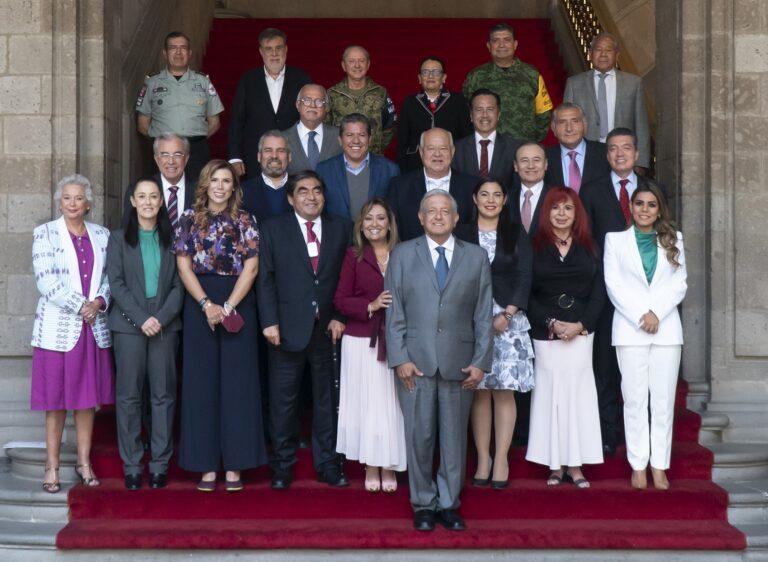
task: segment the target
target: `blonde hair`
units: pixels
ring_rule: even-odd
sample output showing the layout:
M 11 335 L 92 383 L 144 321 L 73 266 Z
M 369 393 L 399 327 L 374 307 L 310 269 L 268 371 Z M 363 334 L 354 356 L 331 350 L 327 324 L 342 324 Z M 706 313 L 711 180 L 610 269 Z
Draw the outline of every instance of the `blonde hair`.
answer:
M 208 210 L 207 206 L 209 202 L 208 192 L 211 182 L 212 176 L 218 171 L 224 169 L 228 170 L 231 174 L 233 179 L 233 193 L 229 200 L 227 211 L 231 218 L 236 218 L 239 214 L 242 203 L 242 191 L 238 177 L 233 167 L 229 162 L 219 159 L 215 159 L 208 162 L 201 171 L 197 187 L 195 193 L 195 202 L 193 206 L 194 214 L 194 222 L 201 231 L 207 230 L 208 226 Z
M 397 226 L 393 212 L 387 201 L 379 197 L 374 197 L 368 201 L 362 206 L 353 228 L 353 238 L 354 252 L 358 261 L 362 260 L 365 248 L 364 247 L 371 244 L 362 232 L 362 224 L 367 214 L 371 211 L 374 206 L 380 206 L 385 210 L 389 223 L 389 230 L 387 234 L 387 248 L 390 253 L 399 240 Z

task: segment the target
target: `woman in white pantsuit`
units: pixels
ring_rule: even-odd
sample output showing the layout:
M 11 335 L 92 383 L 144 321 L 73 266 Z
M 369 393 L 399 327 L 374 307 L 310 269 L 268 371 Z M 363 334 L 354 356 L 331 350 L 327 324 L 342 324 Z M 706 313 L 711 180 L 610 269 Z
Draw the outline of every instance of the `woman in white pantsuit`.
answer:
M 632 195 L 630 206 L 633 225 L 625 231 L 607 234 L 605 239 L 604 274 L 608 294 L 616 309 L 613 321 L 612 342 L 616 349 L 622 377 L 621 385 L 624 402 L 624 421 L 628 460 L 632 468 L 631 486 L 641 490 L 647 487 L 646 471 L 649 461 L 654 485 L 658 489 L 668 490 L 669 483 L 665 472 L 670 462 L 675 395 L 683 338 L 682 327 L 677 307 L 684 298 L 687 287 L 682 235 L 674 229 L 662 192 L 654 185 L 646 184 L 638 187 Z M 650 426 L 648 416 L 649 393 L 651 414 Z

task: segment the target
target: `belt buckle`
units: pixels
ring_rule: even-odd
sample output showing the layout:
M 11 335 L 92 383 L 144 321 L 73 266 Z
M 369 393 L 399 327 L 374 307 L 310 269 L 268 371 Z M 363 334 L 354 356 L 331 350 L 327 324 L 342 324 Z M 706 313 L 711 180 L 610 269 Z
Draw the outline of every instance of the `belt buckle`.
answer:
M 562 309 L 570 309 L 573 305 L 575 301 L 574 296 L 563 293 L 558 297 L 557 302 L 558 306 Z

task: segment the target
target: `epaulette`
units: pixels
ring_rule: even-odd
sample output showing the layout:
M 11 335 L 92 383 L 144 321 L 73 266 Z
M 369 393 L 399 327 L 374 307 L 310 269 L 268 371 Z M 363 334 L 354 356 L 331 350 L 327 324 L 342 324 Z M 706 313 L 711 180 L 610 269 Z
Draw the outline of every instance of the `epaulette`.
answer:
M 205 77 L 207 80 L 209 77 L 209 75 L 195 70 L 191 70 L 192 73 Z

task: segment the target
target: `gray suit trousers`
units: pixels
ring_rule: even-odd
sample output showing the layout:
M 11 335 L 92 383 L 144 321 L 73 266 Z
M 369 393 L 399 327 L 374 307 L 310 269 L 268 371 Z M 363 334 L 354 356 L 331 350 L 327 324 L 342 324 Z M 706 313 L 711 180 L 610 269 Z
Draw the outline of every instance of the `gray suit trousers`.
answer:
M 474 392 L 462 389 L 463 381 L 444 380 L 438 372 L 435 376 L 415 377 L 415 390 L 409 393 L 399 381 L 396 386 L 400 405 L 404 418 L 410 497 L 413 510 L 431 510 L 458 509 L 460 503 L 459 496 L 465 478 L 468 422 Z M 439 435 L 440 462 L 435 480 L 432 476 L 435 443 Z
M 179 332 L 171 331 L 151 338 L 138 334 L 113 332 L 113 342 L 116 361 L 116 410 L 119 452 L 123 462 L 125 475 L 143 473 L 142 459 L 144 452 L 141 439 L 142 397 L 145 381 L 149 382 L 149 391 L 151 418 L 151 460 L 149 464 L 150 473 L 167 473 L 169 461 L 173 451 L 173 424 L 176 399 L 176 358 L 179 340 Z

